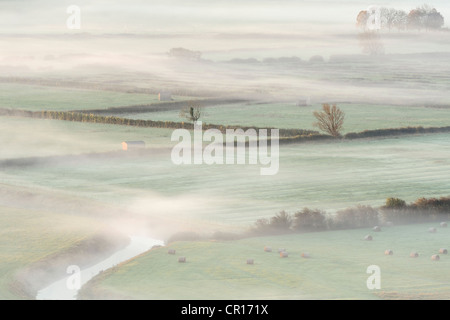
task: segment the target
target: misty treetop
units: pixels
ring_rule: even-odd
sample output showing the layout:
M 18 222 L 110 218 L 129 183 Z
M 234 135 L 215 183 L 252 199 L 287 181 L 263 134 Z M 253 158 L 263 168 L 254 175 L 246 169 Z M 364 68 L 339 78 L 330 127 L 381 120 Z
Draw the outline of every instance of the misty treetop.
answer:
M 380 30 L 387 30 L 391 31 L 392 29 L 403 30 L 440 30 L 444 25 L 444 16 L 434 8 L 428 5 L 424 5 L 411 10 L 408 14 L 406 11 L 393 8 L 389 8 L 383 7 L 379 8 Z M 356 23 L 357 27 L 367 30 L 370 23 L 370 18 L 373 13 L 371 13 L 367 10 L 362 10 L 357 14 Z

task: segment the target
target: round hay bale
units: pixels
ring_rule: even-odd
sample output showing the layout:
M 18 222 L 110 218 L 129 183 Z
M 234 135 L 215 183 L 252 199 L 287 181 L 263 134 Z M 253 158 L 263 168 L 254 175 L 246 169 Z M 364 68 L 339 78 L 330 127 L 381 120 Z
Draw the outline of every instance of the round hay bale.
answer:
M 176 251 L 177 250 L 171 249 L 169 249 L 168 252 L 168 254 L 173 255 L 175 255 Z
M 439 261 L 440 260 L 440 256 L 438 255 L 432 255 L 431 259 L 434 261 Z
M 441 222 L 440 225 L 441 227 L 446 228 L 447 226 L 447 222 Z
M 444 248 L 440 248 L 442 249 L 439 249 L 439 254 L 448 254 L 448 250 Z
M 267 246 L 265 246 L 264 249 L 265 252 L 272 252 L 272 248 Z
M 310 258 L 311 257 L 309 253 L 305 252 L 300 255 L 304 258 Z
M 366 235 L 364 238 L 364 240 L 368 241 L 372 241 L 373 239 L 371 235 Z
M 431 233 L 436 233 L 437 231 L 437 229 L 433 227 L 431 227 L 431 229 L 430 227 L 428 231 Z
M 410 255 L 411 258 L 415 258 L 419 257 L 419 254 L 417 252 L 414 252 L 410 253 Z
M 393 255 L 393 251 L 389 249 L 387 250 L 385 250 L 385 255 Z
M 252 259 L 247 259 L 247 264 L 249 265 L 253 265 L 254 264 L 254 260 Z
M 376 232 L 380 232 L 381 231 L 381 227 L 377 226 L 375 226 L 374 228 L 373 226 L 373 231 Z
M 289 257 L 288 256 L 288 253 L 286 251 L 282 251 L 281 253 L 280 251 L 280 257 L 285 258 Z
M 284 248 L 279 248 L 278 251 L 278 253 L 284 252 L 287 250 Z
M 186 258 L 184 257 L 179 257 L 178 262 L 181 263 L 185 263 L 186 262 Z

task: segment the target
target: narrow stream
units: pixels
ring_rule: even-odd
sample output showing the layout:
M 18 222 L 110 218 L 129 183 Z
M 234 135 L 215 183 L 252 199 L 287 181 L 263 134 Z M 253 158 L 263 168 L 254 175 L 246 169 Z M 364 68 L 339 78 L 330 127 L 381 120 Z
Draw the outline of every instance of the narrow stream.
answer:
M 146 237 L 136 236 L 131 236 L 130 244 L 125 248 L 118 251 L 106 259 L 88 268 L 81 270 L 79 275 L 80 283 L 80 288 L 91 279 L 102 271 L 104 271 L 118 264 L 136 256 L 150 249 L 156 245 L 164 245 L 163 241 Z M 72 274 L 68 274 L 65 278 L 61 279 L 38 291 L 36 298 L 38 300 L 75 300 L 79 289 L 72 289 L 70 284 L 74 277 Z

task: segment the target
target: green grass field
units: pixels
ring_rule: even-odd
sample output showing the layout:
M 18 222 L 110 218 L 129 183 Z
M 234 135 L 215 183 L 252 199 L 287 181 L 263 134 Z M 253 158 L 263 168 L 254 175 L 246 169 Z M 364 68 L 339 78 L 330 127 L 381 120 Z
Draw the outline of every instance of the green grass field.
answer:
M 102 295 L 139 299 L 284 299 L 374 299 L 383 298 L 450 299 L 450 284 L 449 277 L 450 257 L 442 254 L 440 262 L 432 261 L 430 257 L 450 242 L 450 230 L 441 227 L 435 235 L 427 232 L 432 224 L 386 227 L 379 233 L 372 233 L 374 241 L 363 241 L 364 235 L 371 233 L 371 229 L 363 229 L 253 238 L 227 242 L 175 242 L 166 247 L 155 249 L 98 277 L 83 293 L 85 298 L 102 298 Z M 381 290 L 368 290 L 366 283 L 369 276 L 366 271 L 372 264 L 381 268 Z M 289 258 L 279 258 L 277 248 L 285 248 L 289 254 Z M 185 265 L 176 261 L 181 255 L 187 258 Z M 394 255 L 384 256 L 385 249 L 393 249 Z M 419 252 L 419 257 L 414 259 L 409 257 L 410 252 Z M 308 252 L 312 258 L 306 259 L 301 257 L 302 252 Z M 263 252 L 264 246 L 272 246 L 273 252 Z M 176 256 L 166 254 L 169 248 L 176 250 Z M 254 259 L 254 265 L 246 265 L 246 259 Z
M 150 205 L 155 201 L 175 217 L 205 220 L 215 223 L 245 226 L 262 217 L 271 216 L 281 210 L 295 211 L 307 207 L 335 210 L 358 204 L 380 206 L 389 197 L 399 197 L 407 201 L 413 201 L 420 197 L 448 196 L 450 164 L 450 134 L 434 134 L 348 141 L 335 141 L 282 146 L 280 150 L 279 173 L 273 176 L 260 176 L 261 165 L 174 165 L 170 156 L 170 130 L 162 130 L 55 121 L 24 119 L 27 125 L 52 124 L 47 128 L 41 127 L 43 133 L 52 130 L 35 144 L 33 140 L 29 141 L 30 149 L 16 147 L 24 144 L 5 139 L 3 145 L 6 152 L 23 156 L 40 155 L 41 149 L 40 141 L 46 141 L 46 145 L 54 145 L 55 153 L 72 150 L 72 153 L 119 150 L 121 141 L 133 138 L 146 140 L 150 150 L 166 147 L 160 152 L 139 157 L 117 157 L 57 162 L 46 165 L 18 167 L 10 166 L 0 172 L 3 182 L 14 186 L 42 187 L 108 203 L 127 205 L 141 200 L 148 201 L 148 214 L 158 216 L 161 208 Z M 186 204 L 178 208 L 171 205 L 173 197 L 186 199 Z M 66 141 L 60 142 L 60 137 L 65 137 Z
M 260 165 L 193 165 L 177 166 L 172 163 L 170 156 L 172 130 L 10 117 L 0 117 L 1 160 L 34 157 L 73 155 L 119 151 L 121 142 L 127 140 L 144 140 L 151 151 L 144 156 L 122 157 L 123 153 L 106 158 L 67 158 L 37 165 L 5 166 L 0 171 L 3 191 L 18 188 L 27 188 L 65 195 L 78 201 L 114 207 L 143 215 L 150 221 L 165 218 L 164 235 L 182 228 L 191 231 L 208 233 L 225 230 L 244 230 L 260 218 L 269 217 L 282 210 L 292 213 L 305 207 L 320 208 L 330 212 L 358 204 L 381 206 L 387 197 L 399 197 L 409 202 L 421 197 L 447 196 L 450 189 L 450 134 L 433 134 L 347 141 L 331 141 L 281 146 L 279 172 L 274 176 L 260 176 Z M 383 291 L 381 297 L 393 298 L 406 295 L 413 297 L 448 297 L 448 284 L 439 285 L 438 276 L 446 273 L 447 259 L 431 265 L 429 257 L 435 247 L 445 246 L 445 242 L 429 242 L 412 238 L 417 226 L 389 228 L 382 235 L 393 235 L 370 243 L 360 241 L 364 235 L 361 230 L 243 240 L 234 242 L 191 242 L 173 244 L 179 253 L 185 252 L 188 260 L 185 273 L 177 273 L 178 262 L 169 268 L 172 256 L 167 256 L 165 249 L 155 250 L 117 270 L 111 278 L 105 278 L 94 291 L 111 296 L 115 294 L 139 298 L 256 298 L 380 298 L 365 287 L 365 268 L 372 263 L 382 267 Z M 92 220 L 83 217 L 61 214 L 75 204 L 58 205 L 56 209 L 48 211 L 53 202 L 45 198 L 33 209 L 2 205 L 0 218 L 2 253 L 0 297 L 15 298 L 9 287 L 16 271 L 52 253 L 63 251 L 90 233 Z M 288 128 L 297 116 L 306 124 L 312 122 L 312 107 L 304 108 L 279 105 L 281 115 L 260 113 L 261 118 L 251 116 L 256 113 L 255 105 L 243 111 L 236 104 L 234 112 L 227 112 L 215 107 L 206 109 L 208 122 L 236 124 L 237 119 L 249 119 L 248 124 L 260 126 L 286 123 Z M 405 120 L 401 115 L 402 107 L 385 107 L 380 114 L 389 114 L 386 127 L 413 125 L 448 125 L 442 109 L 409 108 L 412 118 Z M 370 108 L 353 105 L 343 105 L 347 114 L 358 115 L 358 121 L 348 123 L 373 128 L 379 128 L 384 119 Z M 287 260 L 260 251 L 264 245 L 286 247 L 292 254 Z M 424 252 L 423 258 L 412 260 L 408 259 L 409 250 Z M 310 260 L 299 258 L 302 249 L 314 255 Z M 382 254 L 387 246 L 395 251 L 394 257 L 386 257 Z M 245 265 L 246 258 L 255 258 L 255 266 Z M 190 295 L 194 279 L 197 283 L 195 295 Z M 422 274 L 430 266 L 437 268 L 432 273 Z M 424 244 L 413 249 L 406 247 L 412 243 Z M 300 110 L 308 113 L 311 118 L 302 118 Z M 417 268 L 407 269 L 410 263 L 417 263 Z M 141 272 L 140 284 L 136 284 L 137 273 Z M 411 273 L 406 276 L 400 272 L 405 268 Z M 268 111 L 272 106 L 262 105 L 262 110 Z M 223 286 L 224 290 L 215 291 L 214 286 Z M 351 246 L 351 256 L 344 253 Z M 164 116 L 170 112 L 152 115 Z M 394 247 L 396 241 L 402 245 Z M 174 120 L 180 119 L 173 113 Z
M 0 299 L 18 299 L 17 295 L 11 291 L 17 272 L 30 265 L 54 253 L 63 251 L 73 246 L 79 241 L 93 234 L 97 228 L 90 218 L 66 215 L 59 212 L 51 212 L 47 211 L 3 206 L 0 205 L 0 224 L 1 228 L 0 235 Z
M 309 129 L 307 130 L 319 130 L 312 125 L 316 121 L 312 112 L 321 110 L 321 104 L 314 104 L 310 106 L 296 106 L 294 101 L 290 103 L 243 104 L 223 105 L 203 108 L 204 115 L 201 120 L 206 123 L 263 127 Z M 394 128 L 412 126 L 434 127 L 450 125 L 447 109 L 443 109 L 419 107 L 412 107 L 385 105 L 366 105 L 341 103 L 337 104 L 346 114 L 346 118 L 343 133 L 375 129 Z M 178 111 L 157 112 L 128 114 L 120 114 L 121 117 L 136 119 L 171 121 L 183 121 Z
M 147 104 L 159 102 L 157 95 L 134 93 L 127 93 L 108 91 L 81 89 L 58 87 L 52 87 L 33 85 L 29 85 L 5 83 L 0 83 L 0 108 L 5 108 L 22 109 L 34 111 L 49 110 L 63 111 L 76 110 L 103 109 L 113 107 Z M 174 96 L 175 101 L 184 97 Z
M 322 102 L 335 102 L 347 114 L 342 133 L 412 126 L 435 127 L 450 126 L 450 59 L 449 4 L 443 0 L 431 4 L 446 17 L 444 30 L 381 30 L 374 36 L 354 26 L 356 15 L 370 3 L 327 1 L 195 1 L 188 6 L 183 1 L 174 0 L 139 6 L 111 2 L 106 9 L 94 4 L 82 7 L 83 30 L 65 30 L 61 8 L 51 8 L 48 1 L 33 5 L 30 1 L 8 1 L 2 8 L 0 67 L 0 107 L 33 111 L 84 111 L 127 118 L 182 122 L 178 111 L 191 100 L 223 101 L 223 105 L 206 106 L 201 121 L 212 124 L 315 130 L 313 112 L 321 110 Z M 331 214 L 354 205 L 382 206 L 388 197 L 398 197 L 409 203 L 421 197 L 450 196 L 450 133 L 406 135 L 369 139 L 315 141 L 280 145 L 279 170 L 275 176 L 261 176 L 261 165 L 175 165 L 171 158 L 173 130 L 4 116 L 0 116 L 0 300 L 35 297 L 35 291 L 65 275 L 66 265 L 89 266 L 126 244 L 125 235 L 146 235 L 165 240 L 184 231 L 211 240 L 214 234 L 244 234 L 258 219 L 271 217 L 283 210 L 291 215 L 305 207 L 323 209 Z M 435 235 L 426 231 L 432 224 L 385 227 L 379 234 L 366 229 L 247 238 L 229 241 L 179 241 L 162 248 L 156 248 L 104 272 L 84 288 L 81 298 L 190 299 L 450 299 L 450 256 L 442 254 L 439 263 L 429 258 L 441 248 L 450 246 L 450 229 L 439 228 Z M 157 91 L 171 90 L 175 104 L 163 104 L 136 114 L 126 107 L 158 103 Z M 366 285 L 368 265 L 381 267 L 381 290 L 369 290 Z M 132 153 L 121 150 L 123 140 L 143 140 L 147 150 Z M 201 53 L 201 60 L 181 54 L 177 47 Z M 411 10 L 416 6 L 403 0 L 396 9 Z M 312 106 L 297 106 L 296 102 L 310 96 Z M 286 248 L 290 257 L 283 259 L 276 253 L 278 248 Z M 421 255 L 414 260 L 408 256 L 413 250 Z M 263 252 L 263 246 L 272 246 L 274 253 Z M 394 256 L 384 256 L 385 249 L 393 249 Z M 362 240 L 367 233 L 373 234 L 373 241 Z M 301 252 L 310 252 L 311 259 L 301 258 Z M 187 263 L 177 263 L 179 256 L 187 257 Z M 167 255 L 168 248 L 175 249 L 177 255 Z M 231 101 L 252 101 L 248 103 L 226 104 Z M 246 265 L 246 259 L 254 259 L 255 265 Z M 319 55 L 324 61 L 309 61 Z
M 41 119 L 35 119 L 12 117 L 0 117 L 0 130 L 3 134 L 0 135 L 0 142 L 5 146 L 0 154 L 0 159 L 5 159 L 29 157 L 37 157 L 72 154 L 103 152 L 121 150 L 121 142 L 129 140 L 142 140 L 146 142 L 147 147 L 163 147 L 165 143 L 170 140 L 172 130 L 166 129 L 142 128 L 101 124 L 60 121 L 56 121 Z

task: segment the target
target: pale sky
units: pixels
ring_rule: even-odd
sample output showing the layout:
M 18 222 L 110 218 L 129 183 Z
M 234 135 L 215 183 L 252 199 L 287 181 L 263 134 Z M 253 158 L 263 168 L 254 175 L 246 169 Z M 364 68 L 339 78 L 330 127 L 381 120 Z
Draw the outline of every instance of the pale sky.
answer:
M 93 1 L 81 0 L 0 0 L 0 33 L 67 33 L 66 21 L 70 17 L 65 10 L 71 5 L 77 5 L 81 11 L 81 32 L 98 33 L 135 33 L 220 32 L 259 32 L 295 32 L 302 29 L 332 26 L 333 31 L 342 28 L 353 27 L 357 13 L 371 5 L 394 7 L 407 11 L 425 3 L 421 1 L 409 0 L 385 1 L 362 0 L 358 1 L 318 0 L 223 0 L 219 1 L 211 0 L 153 0 L 149 1 L 139 0 L 122 1 L 114 0 L 97 0 Z M 450 2 L 443 0 L 435 0 L 427 3 L 435 7 L 447 18 L 446 26 L 450 20 Z

